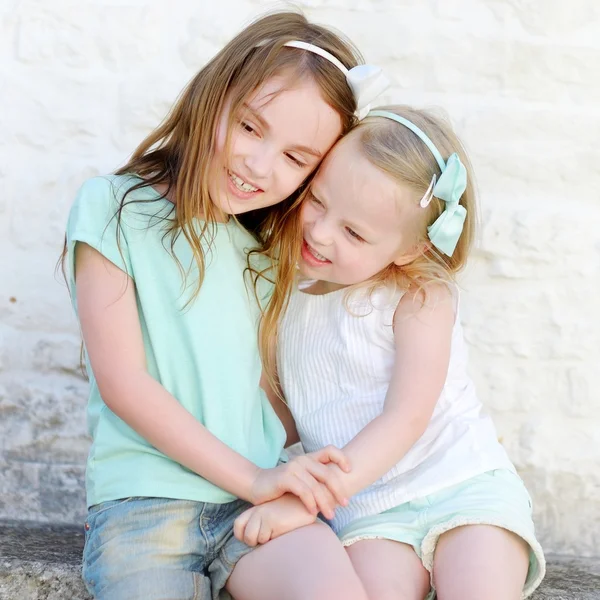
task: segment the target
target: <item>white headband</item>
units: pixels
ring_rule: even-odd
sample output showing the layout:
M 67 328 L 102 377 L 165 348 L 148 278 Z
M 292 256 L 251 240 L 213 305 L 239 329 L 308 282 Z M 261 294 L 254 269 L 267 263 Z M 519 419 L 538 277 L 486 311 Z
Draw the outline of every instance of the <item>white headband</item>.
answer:
M 329 52 L 315 45 L 306 42 L 294 40 L 284 44 L 284 46 L 296 48 L 308 51 L 318 55 L 324 58 L 333 64 L 343 72 L 352 91 L 356 100 L 357 108 L 355 114 L 360 121 L 367 115 L 370 109 L 370 103 L 382 93 L 389 85 L 389 80 L 384 74 L 381 68 L 371 65 L 359 65 L 349 70 L 344 66 L 342 62 Z

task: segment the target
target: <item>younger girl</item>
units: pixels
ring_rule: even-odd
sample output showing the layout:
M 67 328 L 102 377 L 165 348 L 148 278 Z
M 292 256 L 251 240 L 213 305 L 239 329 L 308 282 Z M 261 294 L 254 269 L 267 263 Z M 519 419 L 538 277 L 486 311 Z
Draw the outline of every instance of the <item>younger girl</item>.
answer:
M 349 45 L 326 29 L 310 24 L 298 13 L 282 13 L 260 19 L 238 35 L 194 77 L 164 123 L 143 141 L 126 165 L 114 175 L 92 179 L 82 186 L 69 216 L 66 251 L 70 270 L 70 292 L 83 334 L 90 385 L 88 419 L 92 442 L 86 476 L 88 507 L 83 575 L 92 596 L 109 600 L 217 598 L 239 558 L 250 549 L 233 538 L 233 521 L 247 506 L 293 492 L 316 514 L 318 508 L 331 516 L 335 503 L 345 503 L 338 484 L 324 464 L 332 460 L 346 467 L 340 452 L 330 448 L 308 459 L 276 467 L 285 442 L 284 428 L 260 387 L 261 369 L 257 345 L 258 305 L 246 285 L 247 249 L 257 242 L 233 217 L 282 202 L 302 185 L 335 141 L 354 124 L 363 70 L 356 73 L 357 56 Z M 333 545 L 323 530 L 314 537 L 322 546 Z
M 500 443 L 467 375 L 467 353 L 460 323 L 459 299 L 453 276 L 465 265 L 473 236 L 476 204 L 465 151 L 449 127 L 425 113 L 400 106 L 375 111 L 333 148 L 311 184 L 300 211 L 295 211 L 273 232 L 272 247 L 279 249 L 281 265 L 277 290 L 264 321 L 264 343 L 272 342 L 281 307 L 285 306 L 296 260 L 304 281 L 293 289 L 276 337 L 278 378 L 305 450 L 311 452 L 330 444 L 343 448 L 353 470 L 343 474 L 334 464 L 327 467 L 339 474 L 350 505 L 339 508 L 331 521 L 371 599 L 421 600 L 434 588 L 443 600 L 516 600 L 532 593 L 544 575 L 544 557 L 534 534 L 530 497 Z M 315 520 L 292 495 L 248 510 L 236 521 L 236 535 L 250 544 L 261 543 Z

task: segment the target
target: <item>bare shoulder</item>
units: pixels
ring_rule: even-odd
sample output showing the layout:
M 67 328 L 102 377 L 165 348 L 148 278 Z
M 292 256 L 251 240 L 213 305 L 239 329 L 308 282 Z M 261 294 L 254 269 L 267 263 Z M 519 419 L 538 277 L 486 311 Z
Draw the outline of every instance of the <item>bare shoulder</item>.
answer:
M 399 318 L 403 318 L 420 315 L 422 317 L 429 313 L 442 313 L 454 315 L 456 302 L 456 293 L 448 284 L 441 282 L 432 282 L 424 288 L 411 288 L 403 295 L 398 304 L 395 314 L 395 321 Z

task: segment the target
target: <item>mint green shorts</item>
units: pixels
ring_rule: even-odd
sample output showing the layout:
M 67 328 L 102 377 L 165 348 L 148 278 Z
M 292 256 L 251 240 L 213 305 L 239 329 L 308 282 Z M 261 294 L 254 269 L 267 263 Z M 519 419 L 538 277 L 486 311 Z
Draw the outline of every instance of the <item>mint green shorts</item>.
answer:
M 387 539 L 411 545 L 428 571 L 432 575 L 434 553 L 438 540 L 443 533 L 461 526 L 480 524 L 497 526 L 513 532 L 527 542 L 530 548 L 530 558 L 528 575 L 524 586 L 522 598 L 529 596 L 540 585 L 545 573 L 545 561 L 542 549 L 535 536 L 531 500 L 523 482 L 517 474 L 506 468 L 487 472 L 435 493 L 403 504 L 380 514 L 358 519 L 345 527 L 339 534 L 344 547 L 365 539 Z M 432 590 L 427 600 L 436 598 L 432 580 Z

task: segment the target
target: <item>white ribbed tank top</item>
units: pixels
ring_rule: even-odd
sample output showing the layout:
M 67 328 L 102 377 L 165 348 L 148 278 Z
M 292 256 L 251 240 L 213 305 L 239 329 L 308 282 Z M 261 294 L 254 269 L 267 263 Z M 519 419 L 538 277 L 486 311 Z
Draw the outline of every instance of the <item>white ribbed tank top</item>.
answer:
M 381 288 L 369 295 L 366 290 L 340 290 L 323 295 L 312 295 L 295 289 L 281 324 L 278 346 L 278 371 L 284 395 L 294 417 L 304 450 L 310 452 L 331 444 L 342 448 L 382 411 L 395 360 L 395 347 L 392 326 L 394 313 L 402 293 Z M 476 396 L 473 384 L 467 373 L 467 352 L 457 308 L 457 316 L 452 334 L 451 355 L 446 381 L 430 422 L 425 432 L 397 465 L 376 482 L 354 496 L 347 507 L 339 507 L 331 524 L 336 532 L 357 518 L 379 513 L 416 498 L 425 496 L 492 469 L 502 468 L 515 469 L 498 441 L 493 423 Z

